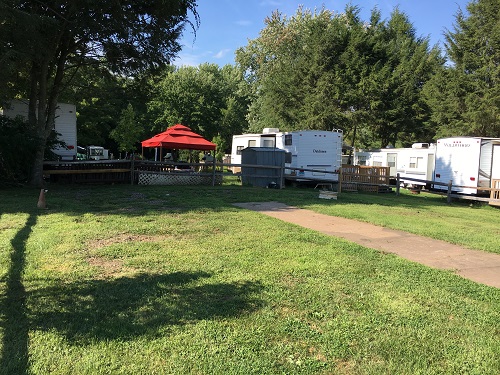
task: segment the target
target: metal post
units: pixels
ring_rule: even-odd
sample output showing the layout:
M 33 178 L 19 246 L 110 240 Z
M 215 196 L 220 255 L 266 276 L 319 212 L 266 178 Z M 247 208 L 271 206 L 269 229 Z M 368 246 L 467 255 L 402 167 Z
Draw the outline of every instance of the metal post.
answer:
M 212 167 L 212 186 L 215 186 L 216 176 L 216 158 L 214 154 L 213 158 Z M 215 152 L 214 153 L 215 155 Z
M 133 155 L 131 162 L 131 185 L 135 184 L 134 183 L 135 162 L 134 161 L 135 157 Z
M 340 194 L 341 193 L 342 177 L 342 169 L 344 168 L 340 167 L 339 170 L 338 179 L 338 183 L 337 194 Z
M 400 196 L 400 173 L 397 173 L 396 186 L 396 195 Z

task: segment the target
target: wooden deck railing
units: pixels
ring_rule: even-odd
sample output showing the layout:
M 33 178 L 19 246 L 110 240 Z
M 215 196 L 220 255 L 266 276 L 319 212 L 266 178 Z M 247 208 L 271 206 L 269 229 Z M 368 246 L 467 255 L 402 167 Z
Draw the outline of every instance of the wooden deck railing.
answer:
M 390 168 L 388 167 L 360 166 L 350 165 L 343 165 L 341 175 L 341 185 L 343 191 L 356 191 L 379 192 L 381 186 L 388 186 L 390 183 Z
M 492 184 L 491 182 L 492 189 L 490 192 L 490 205 L 499 206 L 500 206 L 500 202 L 492 201 L 493 200 L 500 200 L 500 179 L 492 179 Z

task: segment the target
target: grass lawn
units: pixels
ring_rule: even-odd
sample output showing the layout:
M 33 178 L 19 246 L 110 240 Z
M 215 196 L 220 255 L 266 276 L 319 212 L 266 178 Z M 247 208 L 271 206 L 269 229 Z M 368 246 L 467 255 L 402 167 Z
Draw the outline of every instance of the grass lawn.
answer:
M 432 237 L 486 251 L 500 253 L 500 210 L 467 202 L 446 205 L 446 198 L 424 194 L 383 195 L 344 193 L 335 201 L 318 199 L 318 190 L 293 188 L 278 190 L 225 185 L 220 187 L 70 186 L 49 186 L 46 210 L 37 210 L 38 190 L 26 189 L 0 189 L 0 374 L 433 374 L 500 374 L 500 290 L 469 281 L 446 271 L 436 270 L 335 238 L 232 206 L 234 202 L 274 200 L 328 214 L 361 220 Z

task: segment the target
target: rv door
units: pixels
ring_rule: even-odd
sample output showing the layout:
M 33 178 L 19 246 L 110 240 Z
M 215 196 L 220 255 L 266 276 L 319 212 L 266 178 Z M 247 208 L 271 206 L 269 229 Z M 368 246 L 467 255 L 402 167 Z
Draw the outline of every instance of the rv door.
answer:
M 387 156 L 387 166 L 390 167 L 390 176 L 396 176 L 397 157 L 397 153 L 388 153 Z
M 500 180 L 500 144 L 493 145 L 492 169 L 491 174 L 491 179 Z

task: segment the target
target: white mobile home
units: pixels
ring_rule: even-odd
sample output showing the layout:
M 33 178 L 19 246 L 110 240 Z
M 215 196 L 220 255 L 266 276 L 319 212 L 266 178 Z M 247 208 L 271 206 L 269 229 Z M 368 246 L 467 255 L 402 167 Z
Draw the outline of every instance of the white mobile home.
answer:
M 341 130 L 325 131 L 309 130 L 286 132 L 279 132 L 279 129 L 273 128 L 265 128 L 262 134 L 246 134 L 233 136 L 233 140 L 231 158 L 231 164 L 241 164 L 241 152 L 244 148 L 251 147 L 272 147 L 286 151 L 285 158 L 285 167 L 290 169 L 285 169 L 285 178 L 300 180 L 325 181 L 338 181 L 338 174 L 335 173 L 341 169 L 342 157 L 342 141 L 343 135 Z M 239 167 L 233 167 L 233 173 L 239 172 Z
M 77 139 L 76 116 L 76 106 L 72 104 L 58 103 L 56 114 L 54 130 L 61 135 L 58 138 L 66 144 L 66 148 L 58 147 L 52 151 L 63 160 L 76 160 L 77 150 Z M 1 113 L 7 117 L 13 118 L 20 116 L 27 119 L 28 115 L 28 101 L 22 100 L 11 100 L 5 107 Z
M 382 167 L 390 167 L 390 176 L 396 176 L 396 170 L 398 155 L 400 149 L 392 148 L 384 149 L 366 150 L 358 151 L 354 153 L 354 165 L 360 165 Z
M 419 186 L 424 186 L 428 184 L 423 181 L 429 181 L 433 180 L 434 165 L 435 159 L 435 145 L 427 143 L 414 143 L 411 148 L 397 148 L 379 149 L 368 151 L 359 151 L 354 153 L 354 161 L 355 165 L 390 167 L 390 176 L 395 178 L 399 172 L 401 182 L 406 185 Z M 422 181 L 418 181 L 407 180 L 406 178 L 418 179 Z
M 453 185 L 457 186 L 452 188 L 452 191 L 465 194 L 473 194 L 482 193 L 475 188 L 477 187 L 491 187 L 491 182 L 492 178 L 500 178 L 500 138 L 462 137 L 454 137 L 448 138 L 438 139 L 436 147 L 435 176 L 433 180 L 447 184 L 451 180 Z M 436 190 L 448 190 L 447 186 L 433 185 Z
M 410 148 L 403 148 L 398 152 L 396 166 L 396 171 L 400 176 L 400 180 L 404 185 L 419 186 L 426 186 L 430 187 L 431 184 L 424 181 L 432 181 L 434 176 L 435 154 L 436 149 L 434 144 L 422 143 L 416 143 Z M 406 178 L 418 179 L 423 181 L 418 181 L 407 180 Z

